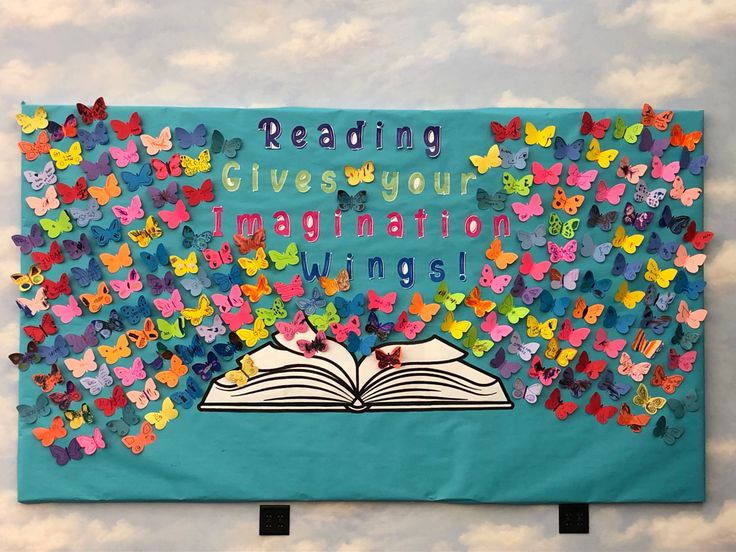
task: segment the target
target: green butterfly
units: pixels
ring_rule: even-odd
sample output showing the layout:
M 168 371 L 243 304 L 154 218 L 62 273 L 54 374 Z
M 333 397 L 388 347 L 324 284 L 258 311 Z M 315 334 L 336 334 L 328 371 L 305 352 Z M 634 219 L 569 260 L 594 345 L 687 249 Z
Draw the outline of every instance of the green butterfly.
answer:
M 73 231 L 73 228 L 70 217 L 66 210 L 63 210 L 57 220 L 46 218 L 40 219 L 40 225 L 46 232 L 49 238 L 52 239 L 58 237 L 61 233 Z
M 456 307 L 464 300 L 466 294 L 460 293 L 450 293 L 447 285 L 444 281 L 439 284 L 437 293 L 434 297 L 434 301 L 443 304 L 448 311 L 455 311 Z
M 299 262 L 298 249 L 296 243 L 294 241 L 288 245 L 283 253 L 275 250 L 269 250 L 268 253 L 269 257 L 274 264 L 277 270 L 283 270 L 289 265 L 297 265 Z
M 553 212 L 550 215 L 548 229 L 548 233 L 551 235 L 561 235 L 568 239 L 572 239 L 580 224 L 580 218 L 571 218 L 563 224 L 561 220 L 557 214 Z
M 326 330 L 331 322 L 340 322 L 340 318 L 333 302 L 331 302 L 326 305 L 324 314 L 313 314 L 308 316 L 308 319 L 317 330 Z
M 257 316 L 261 318 L 268 327 L 272 326 L 277 320 L 287 318 L 287 313 L 284 304 L 281 298 L 275 298 L 272 308 L 259 308 L 255 309 Z
M 487 339 L 477 339 L 477 330 L 473 325 L 469 330 L 462 344 L 467 348 L 470 349 L 474 356 L 480 358 L 487 352 L 496 344 L 492 341 Z
M 620 116 L 616 118 L 613 135 L 615 139 L 623 139 L 628 143 L 633 144 L 637 142 L 638 136 L 642 133 L 644 126 L 642 123 L 637 123 L 627 127 L 623 119 Z
M 517 180 L 514 176 L 507 172 L 504 172 L 502 178 L 505 192 L 510 195 L 510 194 L 517 193 L 522 196 L 528 196 L 533 182 L 533 175 L 527 175 Z
M 523 306 L 517 307 L 514 306 L 512 295 L 508 294 L 499 306 L 498 310 L 500 313 L 505 315 L 511 324 L 515 324 L 528 315 L 531 309 Z
M 179 317 L 172 322 L 160 318 L 155 321 L 159 332 L 160 339 L 167 340 L 174 338 L 184 338 L 184 333 L 185 321 L 183 317 Z

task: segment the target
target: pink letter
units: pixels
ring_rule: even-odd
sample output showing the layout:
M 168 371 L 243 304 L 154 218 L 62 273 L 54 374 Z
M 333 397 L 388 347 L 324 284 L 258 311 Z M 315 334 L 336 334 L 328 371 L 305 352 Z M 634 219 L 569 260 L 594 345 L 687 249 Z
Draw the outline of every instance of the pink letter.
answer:
M 373 234 L 373 219 L 372 215 L 368 214 L 362 214 L 358 216 L 357 220 L 358 230 L 358 237 L 363 237 L 366 232 L 366 225 L 367 227 L 367 236 L 372 238 Z
M 506 237 L 510 236 L 510 231 L 509 227 L 510 225 L 509 220 L 507 215 L 501 214 L 493 217 L 494 237 L 501 237 L 500 227 L 502 223 L 504 227 L 504 232 L 503 236 Z
M 342 213 L 343 212 L 338 209 L 335 210 L 334 219 L 334 228 L 335 236 L 337 237 L 341 237 L 341 221 Z
M 449 224 L 448 220 L 449 218 L 449 214 L 447 210 L 442 210 L 441 215 L 441 227 L 442 237 L 447 238 L 449 234 Z
M 303 216 L 302 221 L 305 239 L 309 242 L 315 242 L 319 237 L 319 211 L 306 211 Z
M 387 226 L 387 234 L 394 237 L 401 238 L 403 237 L 403 219 L 400 213 L 394 211 L 388 214 L 389 222 Z
M 274 224 L 274 230 L 277 235 L 288 237 L 290 236 L 290 216 L 284 211 L 283 210 L 275 212 L 273 216 L 276 220 Z
M 427 216 L 425 209 L 419 208 L 415 214 L 414 217 L 417 223 L 417 233 L 419 238 L 423 238 L 425 234 L 424 225 L 425 220 Z
M 261 215 L 257 213 L 255 214 L 245 213 L 238 215 L 236 221 L 238 233 L 244 235 L 253 235 L 256 230 L 263 228 L 263 224 Z M 243 230 L 247 224 L 247 234 L 245 234 Z
M 465 231 L 468 236 L 472 238 L 477 237 L 480 233 L 482 226 L 480 218 L 476 215 L 471 215 L 466 218 L 465 225 Z
M 214 213 L 214 217 L 213 236 L 216 237 L 221 237 L 222 235 L 221 224 L 221 220 L 223 207 L 221 206 L 212 206 L 212 212 Z

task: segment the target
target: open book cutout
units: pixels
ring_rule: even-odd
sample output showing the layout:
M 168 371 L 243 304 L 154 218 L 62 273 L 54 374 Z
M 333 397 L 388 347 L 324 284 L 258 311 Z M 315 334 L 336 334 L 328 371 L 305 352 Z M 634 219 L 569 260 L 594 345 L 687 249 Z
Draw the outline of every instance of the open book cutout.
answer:
M 375 354 L 358 359 L 339 342 L 328 338 L 326 350 L 307 359 L 297 347 L 297 339 L 314 339 L 315 333 L 310 327 L 307 332 L 299 333 L 291 341 L 279 333 L 273 334 L 272 341 L 248 353 L 259 371 L 242 386 L 238 386 L 224 375 L 212 381 L 198 409 L 205 411 L 348 411 L 352 412 L 481 409 L 508 409 L 514 408 L 500 380 L 463 360 L 468 353 L 435 335 L 422 341 L 383 344 L 375 348 L 388 354 L 397 346 L 401 346 L 401 367 L 380 369 Z

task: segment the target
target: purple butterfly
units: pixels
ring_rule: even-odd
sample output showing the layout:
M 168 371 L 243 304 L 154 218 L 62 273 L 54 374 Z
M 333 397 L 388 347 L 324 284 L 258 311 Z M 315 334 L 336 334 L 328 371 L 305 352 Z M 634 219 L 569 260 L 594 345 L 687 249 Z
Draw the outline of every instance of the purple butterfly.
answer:
M 499 373 L 504 379 L 508 379 L 512 375 L 518 372 L 521 368 L 521 363 L 506 361 L 506 353 L 503 348 L 499 348 L 494 358 L 490 362 L 491 366 L 499 371 Z
M 64 447 L 57 445 L 53 445 L 49 446 L 49 451 L 59 466 L 64 466 L 71 460 L 81 460 L 83 457 L 82 449 L 77 440 L 74 438 L 70 440 L 68 447 Z
M 149 362 L 142 359 L 141 360 L 146 371 L 153 370 L 157 371 L 161 369 L 163 365 L 163 357 L 157 355 L 154 360 Z
M 575 380 L 572 368 L 568 366 L 562 373 L 561 378 L 559 381 L 559 386 L 564 389 L 568 389 L 574 398 L 580 398 L 585 391 L 591 387 L 592 383 L 590 380 Z
M 81 233 L 79 241 L 66 239 L 62 242 L 65 249 L 72 260 L 77 260 L 83 255 L 91 255 L 91 248 L 90 243 L 85 233 Z
M 124 328 L 122 321 L 118 312 L 116 309 L 112 309 L 109 316 L 109 320 L 93 320 L 92 323 L 96 331 L 103 339 L 107 339 L 115 332 L 122 332 Z
M 95 148 L 96 145 L 101 144 L 107 144 L 109 140 L 106 127 L 102 121 L 97 123 L 93 132 L 89 132 L 85 130 L 81 129 L 78 132 L 78 136 L 81 144 L 84 150 L 89 151 Z
M 66 358 L 69 354 L 69 349 L 63 335 L 57 335 L 54 342 L 53 346 L 38 346 L 38 352 L 46 363 L 49 365 L 56 363 L 61 358 Z
M 644 231 L 654 218 L 654 213 L 650 211 L 646 211 L 641 213 L 637 213 L 633 205 L 629 202 L 627 202 L 624 208 L 624 213 L 622 219 L 624 225 L 633 225 L 637 230 Z
M 29 235 L 16 234 L 12 236 L 12 240 L 15 245 L 20 248 L 21 253 L 27 254 L 37 247 L 43 246 L 45 242 L 40 226 L 37 224 L 32 224 Z
M 584 139 L 579 139 L 575 140 L 568 145 L 562 137 L 556 136 L 554 140 L 554 155 L 555 159 L 562 160 L 567 157 L 572 161 L 577 161 L 580 159 L 582 150 L 584 145 Z
M 381 341 L 385 340 L 394 328 L 394 323 L 392 322 L 381 323 L 373 310 L 368 317 L 368 321 L 365 328 L 367 333 L 375 334 Z
M 63 125 L 53 121 L 49 121 L 47 129 L 50 135 L 51 140 L 57 142 L 67 137 L 73 137 L 73 130 L 77 128 L 77 120 L 75 114 L 70 114 L 66 119 Z
M 203 363 L 196 363 L 192 364 L 192 370 L 197 374 L 205 381 L 209 381 L 214 373 L 221 371 L 222 368 L 216 355 L 210 351 L 207 355 L 207 360 Z
M 683 147 L 680 159 L 680 164 L 681 170 L 688 170 L 693 175 L 699 175 L 705 167 L 708 161 L 708 155 L 692 157 L 690 151 L 685 147 Z
M 110 164 L 110 157 L 108 153 L 104 151 L 100 156 L 97 162 L 88 161 L 83 159 L 80 164 L 80 168 L 85 172 L 88 180 L 94 181 L 99 177 L 103 175 L 106 176 L 111 174 L 112 170 Z
M 661 157 L 670 144 L 670 137 L 654 140 L 649 129 L 645 128 L 640 136 L 639 149 L 644 152 L 650 152 L 654 156 Z
M 623 275 L 627 281 L 633 281 L 635 280 L 643 265 L 642 261 L 635 261 L 631 263 L 626 263 L 626 258 L 623 254 L 619 252 L 614 259 L 614 260 L 611 272 L 613 276 L 619 276 Z M 602 297 L 602 294 L 597 296 Z M 610 279 L 609 281 L 609 288 L 610 286 Z
M 673 242 L 663 243 L 660 237 L 656 232 L 652 232 L 649 239 L 646 250 L 649 254 L 654 253 L 659 254 L 663 260 L 670 260 L 674 255 L 678 247 L 678 242 Z
M 650 306 L 646 306 L 641 319 L 640 326 L 641 328 L 650 329 L 657 335 L 662 335 L 666 329 L 670 324 L 672 320 L 672 316 L 664 315 L 660 317 L 655 317 L 653 312 Z
M 523 276 L 518 273 L 511 290 L 511 295 L 517 298 L 521 298 L 525 305 L 531 305 L 536 298 L 542 293 L 542 288 L 537 286 L 527 288 Z
M 176 288 L 172 272 L 168 270 L 162 279 L 159 278 L 153 274 L 148 274 L 146 278 L 152 294 L 155 296 L 159 296 L 163 293 L 169 293 L 175 290 Z
M 630 385 L 624 384 L 616 384 L 613 373 L 610 369 L 605 369 L 598 382 L 598 388 L 604 391 L 607 391 L 609 396 L 612 400 L 617 401 L 623 396 L 627 394 L 631 389 Z
M 160 208 L 164 206 L 165 203 L 176 204 L 179 199 L 177 195 L 178 191 L 178 185 L 175 181 L 171 181 L 164 190 L 159 190 L 153 187 L 147 188 L 148 193 L 152 200 L 156 208 Z
M 204 124 L 200 123 L 194 129 L 191 133 L 181 127 L 176 127 L 174 132 L 180 148 L 184 149 L 188 149 L 192 146 L 203 147 L 206 142 L 206 128 Z
M 99 342 L 94 324 L 90 323 L 84 331 L 82 335 L 69 334 L 64 337 L 66 341 L 73 353 L 77 354 L 82 352 L 85 349 L 89 347 L 96 346 Z

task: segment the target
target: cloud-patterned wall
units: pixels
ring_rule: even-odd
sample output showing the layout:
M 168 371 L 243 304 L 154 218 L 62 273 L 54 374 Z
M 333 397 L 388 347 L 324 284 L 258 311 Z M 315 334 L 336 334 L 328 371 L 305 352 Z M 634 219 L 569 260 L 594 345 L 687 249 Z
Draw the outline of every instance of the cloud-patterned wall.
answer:
M 0 6 L 0 170 L 4 183 L 0 190 L 0 256 L 13 269 L 18 255 L 8 238 L 18 227 L 19 160 L 14 116 L 21 100 L 39 103 L 88 102 L 102 93 L 110 105 L 300 106 L 414 108 L 448 108 L 492 106 L 639 107 L 645 99 L 658 108 L 706 109 L 706 146 L 711 158 L 706 177 L 706 225 L 716 232 L 708 265 L 707 433 L 708 501 L 703 505 L 636 505 L 591 507 L 591 536 L 557 536 L 557 508 L 418 504 L 293 504 L 291 537 L 257 537 L 257 504 L 187 504 L 17 505 L 15 498 L 16 403 L 17 377 L 9 365 L 0 372 L 0 466 L 0 550 L 129 550 L 193 549 L 202 550 L 591 550 L 726 550 L 736 548 L 736 481 L 732 470 L 736 454 L 736 405 L 731 392 L 736 386 L 731 350 L 736 325 L 731 314 L 736 310 L 736 240 L 728 237 L 736 228 L 736 165 L 732 151 L 736 78 L 736 3 L 732 0 L 602 0 L 586 2 L 539 0 L 516 4 L 487 1 L 430 3 L 417 0 L 374 0 L 301 3 L 271 0 L 211 3 L 188 0 L 2 0 Z M 6 354 L 17 348 L 18 326 L 11 281 L 0 284 L 0 341 Z

